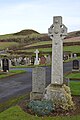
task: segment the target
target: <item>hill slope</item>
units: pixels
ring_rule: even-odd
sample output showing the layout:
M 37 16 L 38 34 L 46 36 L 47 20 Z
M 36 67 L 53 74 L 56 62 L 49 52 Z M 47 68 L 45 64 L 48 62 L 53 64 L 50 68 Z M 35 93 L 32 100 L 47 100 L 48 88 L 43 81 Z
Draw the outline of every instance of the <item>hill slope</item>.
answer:
M 19 32 L 12 34 L 15 35 L 24 35 L 37 34 L 41 34 L 37 32 L 37 31 L 29 29 L 24 29 L 26 30 L 23 30 Z
M 34 30 L 28 29 L 24 29 L 26 30 L 23 30 L 19 32 L 11 34 L 1 35 L 0 36 L 0 43 L 4 43 L 1 45 L 0 50 L 4 48 L 5 49 L 8 47 L 9 50 L 14 50 L 12 51 L 19 52 L 19 50 L 21 54 L 21 50 L 23 53 L 26 53 L 26 50 L 28 53 L 28 49 L 29 51 L 33 51 L 29 49 L 39 49 L 41 48 L 43 50 L 44 47 L 44 51 L 45 53 L 46 49 L 51 49 L 52 44 L 52 40 L 49 38 L 48 34 L 41 34 Z M 64 45 L 67 46 L 76 45 L 80 45 L 80 31 L 76 31 L 68 33 L 67 37 L 64 39 Z M 4 47 L 2 47 L 3 44 Z

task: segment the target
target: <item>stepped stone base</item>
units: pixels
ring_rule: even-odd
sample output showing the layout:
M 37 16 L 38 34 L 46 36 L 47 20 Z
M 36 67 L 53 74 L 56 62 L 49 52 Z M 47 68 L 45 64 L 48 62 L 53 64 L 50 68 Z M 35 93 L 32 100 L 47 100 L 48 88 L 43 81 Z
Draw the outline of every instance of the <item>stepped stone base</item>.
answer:
M 68 109 L 69 107 L 73 107 L 74 106 L 71 95 L 69 87 L 65 85 L 58 85 L 50 84 L 46 89 L 46 94 L 45 92 L 44 99 L 45 99 L 53 101 L 53 103 L 54 103 L 56 107 L 60 107 L 64 109 Z

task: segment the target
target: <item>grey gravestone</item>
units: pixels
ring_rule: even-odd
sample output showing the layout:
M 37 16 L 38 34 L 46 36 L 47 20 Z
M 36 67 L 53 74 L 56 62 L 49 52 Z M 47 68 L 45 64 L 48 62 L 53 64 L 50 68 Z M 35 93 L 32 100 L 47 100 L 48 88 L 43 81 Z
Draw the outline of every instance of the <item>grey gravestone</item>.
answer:
M 28 58 L 24 57 L 24 65 L 27 65 L 27 59 Z
M 27 56 L 25 61 L 26 63 L 26 65 L 30 65 L 30 60 Z
M 76 52 L 74 55 L 74 58 L 78 57 L 77 56 Z
M 51 62 L 50 56 L 49 54 L 46 58 L 46 64 L 50 64 Z
M 45 93 L 45 75 L 46 73 L 45 68 L 41 67 L 35 67 L 37 68 L 33 68 L 32 75 L 32 91 L 30 95 L 30 99 L 32 100 L 33 99 L 41 99 L 43 96 L 44 91 Z
M 7 58 L 3 58 L 2 61 L 2 68 L 3 72 L 5 72 L 9 71 L 9 60 Z
M 35 59 L 35 57 L 33 55 L 31 58 L 31 65 L 34 65 Z
M 10 59 L 9 61 L 9 66 L 11 67 L 12 66 L 11 61 Z
M 73 60 L 73 67 L 72 71 L 79 71 L 79 61 L 77 60 Z

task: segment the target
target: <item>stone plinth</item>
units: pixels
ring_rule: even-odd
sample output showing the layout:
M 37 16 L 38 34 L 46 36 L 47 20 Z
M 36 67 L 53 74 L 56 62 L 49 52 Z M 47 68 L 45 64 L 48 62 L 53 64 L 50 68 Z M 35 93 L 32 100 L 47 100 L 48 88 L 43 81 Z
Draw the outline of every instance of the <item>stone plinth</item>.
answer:
M 41 67 L 35 67 L 37 68 L 33 68 L 32 75 L 32 91 L 30 95 L 30 99 L 32 100 L 33 99 L 41 99 L 45 91 L 45 75 L 46 73 L 45 68 Z
M 54 84 L 56 85 L 50 84 L 46 89 L 45 97 L 43 98 L 53 101 L 53 103 L 57 106 L 55 107 L 60 107 L 67 110 L 68 109 L 72 107 L 73 107 L 72 96 L 71 98 L 70 88 L 68 86 L 64 85 L 60 85 Z
M 42 93 L 35 92 L 31 92 L 30 95 L 30 100 L 41 100 L 44 96 L 44 94 Z

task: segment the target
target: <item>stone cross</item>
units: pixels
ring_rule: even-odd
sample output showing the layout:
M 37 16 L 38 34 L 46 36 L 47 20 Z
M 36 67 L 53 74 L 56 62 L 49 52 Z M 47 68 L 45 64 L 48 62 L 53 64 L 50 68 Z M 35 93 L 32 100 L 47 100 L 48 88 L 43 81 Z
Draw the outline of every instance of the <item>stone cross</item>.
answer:
M 63 40 L 67 34 L 67 29 L 65 25 L 63 24 L 62 23 L 62 17 L 60 16 L 57 16 L 53 17 L 53 23 L 48 30 L 48 33 L 50 37 L 52 40 L 52 71 L 51 84 L 53 84 L 62 85 L 63 83 Z
M 36 51 L 33 53 L 36 53 L 35 63 L 33 64 L 38 65 L 39 63 L 38 56 L 39 52 L 37 48 Z

